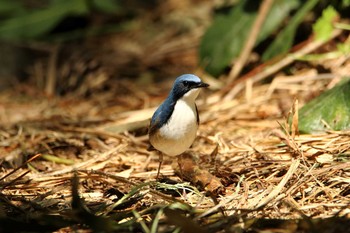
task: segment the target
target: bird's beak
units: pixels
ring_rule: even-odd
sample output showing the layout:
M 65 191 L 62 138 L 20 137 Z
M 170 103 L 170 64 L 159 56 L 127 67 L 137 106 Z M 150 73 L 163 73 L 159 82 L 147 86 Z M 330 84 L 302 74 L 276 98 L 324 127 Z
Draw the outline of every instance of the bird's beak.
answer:
M 202 82 L 198 83 L 198 85 L 196 87 L 198 88 L 209 87 L 209 84 Z

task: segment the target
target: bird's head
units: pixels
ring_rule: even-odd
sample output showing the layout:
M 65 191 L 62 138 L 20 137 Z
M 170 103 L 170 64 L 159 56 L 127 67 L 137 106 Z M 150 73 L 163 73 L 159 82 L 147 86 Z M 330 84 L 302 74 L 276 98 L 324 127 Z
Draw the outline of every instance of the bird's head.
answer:
M 171 91 L 171 95 L 177 100 L 181 98 L 190 99 L 194 101 L 198 95 L 199 93 L 200 88 L 206 87 L 210 86 L 208 84 L 203 82 L 200 78 L 195 75 L 191 74 L 186 74 L 179 76 L 175 81 L 173 87 Z

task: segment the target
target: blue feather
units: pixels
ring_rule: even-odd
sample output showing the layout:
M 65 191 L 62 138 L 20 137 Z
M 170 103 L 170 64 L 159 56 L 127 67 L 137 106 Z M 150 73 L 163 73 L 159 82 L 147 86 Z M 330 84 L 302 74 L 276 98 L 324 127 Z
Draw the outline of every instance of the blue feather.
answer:
M 189 91 L 194 88 L 201 87 L 200 85 L 204 85 L 204 87 L 209 86 L 203 83 L 200 78 L 195 75 L 191 74 L 185 74 L 180 76 L 176 79 L 170 92 L 168 96 L 165 101 L 161 104 L 152 116 L 150 124 L 149 133 L 152 134 L 158 129 L 168 122 L 174 110 L 175 105 L 178 100 L 182 97 Z M 197 124 L 199 122 L 198 110 L 197 112 Z

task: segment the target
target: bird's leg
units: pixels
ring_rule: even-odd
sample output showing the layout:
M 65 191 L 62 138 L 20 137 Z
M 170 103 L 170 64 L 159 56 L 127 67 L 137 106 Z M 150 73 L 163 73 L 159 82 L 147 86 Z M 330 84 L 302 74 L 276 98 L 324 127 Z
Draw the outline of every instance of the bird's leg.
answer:
M 183 160 L 182 155 L 184 154 L 181 154 L 177 156 L 177 161 L 179 169 L 180 177 L 181 180 L 185 180 L 183 178 L 183 171 L 182 167 L 183 169 L 182 165 L 183 167 L 182 161 L 183 163 L 182 158 Z
M 161 166 L 163 161 L 163 154 L 161 151 L 159 154 L 159 164 L 157 173 L 156 180 L 158 180 L 160 173 Z

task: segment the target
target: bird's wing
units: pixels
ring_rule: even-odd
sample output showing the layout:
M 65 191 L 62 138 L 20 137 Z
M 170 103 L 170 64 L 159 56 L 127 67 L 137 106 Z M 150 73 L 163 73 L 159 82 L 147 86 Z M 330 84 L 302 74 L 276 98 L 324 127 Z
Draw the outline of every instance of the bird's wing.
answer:
M 200 121 L 198 109 L 196 103 L 195 105 L 196 110 L 197 122 L 198 126 L 200 122 Z
M 155 113 L 151 120 L 148 132 L 148 134 L 152 134 L 156 132 L 155 131 L 161 127 L 160 124 L 160 118 L 159 114 L 155 115 L 157 114 Z
M 149 132 L 150 134 L 155 133 L 156 130 L 160 128 L 165 124 L 167 123 L 172 114 L 176 103 L 175 101 L 167 100 L 161 105 L 160 105 L 158 109 L 157 109 L 152 117 L 149 129 Z

